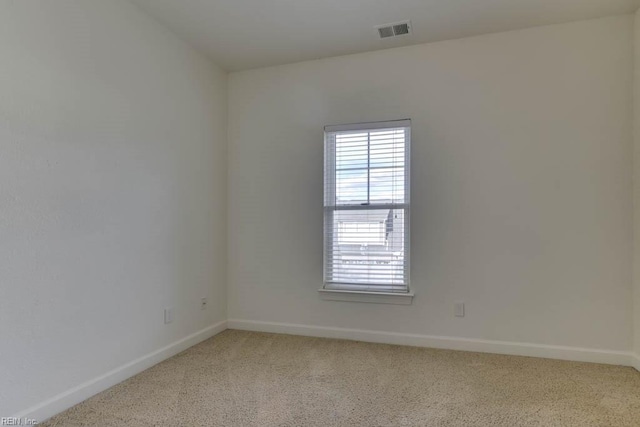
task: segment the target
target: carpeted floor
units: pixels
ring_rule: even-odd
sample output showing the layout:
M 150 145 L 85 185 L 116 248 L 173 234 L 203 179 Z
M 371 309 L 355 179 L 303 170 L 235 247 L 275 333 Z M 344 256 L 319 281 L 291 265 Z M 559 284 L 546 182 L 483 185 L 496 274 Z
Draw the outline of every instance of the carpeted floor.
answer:
M 323 426 L 610 426 L 640 426 L 640 373 L 632 368 L 531 358 L 451 351 L 228 330 L 76 406 L 43 424 L 49 426 Z

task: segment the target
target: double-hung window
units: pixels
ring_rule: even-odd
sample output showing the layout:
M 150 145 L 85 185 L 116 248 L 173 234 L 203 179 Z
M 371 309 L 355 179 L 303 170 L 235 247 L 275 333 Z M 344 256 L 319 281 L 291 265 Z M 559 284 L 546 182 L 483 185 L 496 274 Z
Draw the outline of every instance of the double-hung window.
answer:
M 324 201 L 324 289 L 328 290 L 391 293 L 409 293 L 409 204 L 410 120 L 394 121 L 332 126 L 325 127 Z

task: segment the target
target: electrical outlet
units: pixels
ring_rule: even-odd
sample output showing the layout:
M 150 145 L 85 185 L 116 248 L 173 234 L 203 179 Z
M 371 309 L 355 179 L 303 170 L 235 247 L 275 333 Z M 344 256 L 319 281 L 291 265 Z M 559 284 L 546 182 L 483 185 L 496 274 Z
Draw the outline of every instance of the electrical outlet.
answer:
M 201 301 L 201 310 L 205 310 L 207 307 L 207 298 L 202 298 Z
M 462 302 L 456 302 L 454 305 L 454 315 L 457 317 L 464 317 L 465 315 L 465 310 L 464 303 Z
M 173 309 L 171 308 L 165 308 L 164 313 L 164 323 L 167 324 L 172 323 L 173 319 Z

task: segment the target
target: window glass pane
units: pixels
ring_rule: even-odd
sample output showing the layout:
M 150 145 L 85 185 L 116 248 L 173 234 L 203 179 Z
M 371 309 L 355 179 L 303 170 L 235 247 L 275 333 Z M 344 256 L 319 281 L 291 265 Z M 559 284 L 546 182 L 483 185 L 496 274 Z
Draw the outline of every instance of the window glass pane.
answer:
M 329 250 L 327 267 L 330 281 L 348 283 L 403 284 L 405 279 L 405 217 L 403 209 L 377 209 L 373 210 L 341 210 L 333 212 L 333 244 Z
M 358 205 L 367 202 L 368 192 L 368 169 L 361 169 L 359 170 L 352 170 L 336 171 L 336 185 L 335 189 L 336 193 L 336 204 L 354 204 Z
M 378 204 L 383 203 L 404 203 L 405 170 L 403 168 L 390 168 L 372 169 L 370 172 L 370 202 Z

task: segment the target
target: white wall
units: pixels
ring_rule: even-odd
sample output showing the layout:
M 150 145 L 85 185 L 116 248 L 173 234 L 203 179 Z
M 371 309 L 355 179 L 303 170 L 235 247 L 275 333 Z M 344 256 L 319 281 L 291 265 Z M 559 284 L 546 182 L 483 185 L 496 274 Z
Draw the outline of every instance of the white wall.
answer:
M 633 280 L 634 292 L 634 349 L 636 358 L 635 363 L 637 369 L 640 370 L 640 10 L 635 13 L 634 30 L 634 59 L 635 63 L 634 72 L 634 113 L 633 118 L 634 122 L 634 187 L 633 191 L 634 195 L 634 276 Z
M 625 351 L 632 348 L 631 258 L 632 242 L 632 16 L 620 16 L 267 68 L 230 74 L 229 93 L 229 319 L 523 342 Z M 324 125 L 405 118 L 413 119 L 412 222 L 412 285 L 416 295 L 412 306 L 323 301 L 316 290 L 322 286 L 322 130 Z M 465 301 L 467 317 L 453 317 L 453 302 Z
M 126 1 L 114 0 L 1 1 L 0 6 L 0 247 L 0 417 L 13 415 L 226 318 L 226 74 Z M 163 325 L 163 307 L 174 307 L 175 323 Z M 200 311 L 200 298 L 209 297 L 209 309 Z

